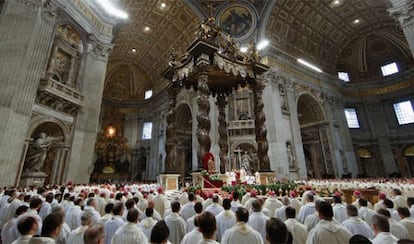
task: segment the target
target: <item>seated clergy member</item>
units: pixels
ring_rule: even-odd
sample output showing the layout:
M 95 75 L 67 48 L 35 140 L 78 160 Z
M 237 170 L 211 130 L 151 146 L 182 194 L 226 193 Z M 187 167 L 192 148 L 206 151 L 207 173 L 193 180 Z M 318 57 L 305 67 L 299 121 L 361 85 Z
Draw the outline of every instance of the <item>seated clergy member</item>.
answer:
M 321 202 L 318 206 L 318 215 L 321 221 L 309 232 L 306 243 L 309 244 L 341 243 L 348 243 L 352 235 L 346 228 L 337 222 L 333 220 L 333 211 L 332 207 L 329 203 L 325 202 Z
M 249 213 L 247 209 L 240 207 L 236 212 L 236 220 L 237 220 L 236 224 L 225 232 L 221 242 L 223 244 L 243 243 L 256 244 L 264 244 L 263 240 L 259 232 L 250 227 L 247 223 L 249 218 Z

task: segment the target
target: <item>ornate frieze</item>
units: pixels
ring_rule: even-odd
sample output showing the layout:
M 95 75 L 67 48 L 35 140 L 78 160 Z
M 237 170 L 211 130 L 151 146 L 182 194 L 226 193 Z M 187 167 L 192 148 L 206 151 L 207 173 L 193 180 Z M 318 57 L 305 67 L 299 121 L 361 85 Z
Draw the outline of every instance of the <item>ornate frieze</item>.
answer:
M 98 40 L 95 35 L 92 34 L 88 36 L 88 52 L 90 53 L 98 59 L 103 61 L 107 61 L 110 53 L 111 52 L 113 48 L 112 45 L 103 43 Z
M 87 3 L 87 1 L 81 0 L 72 0 L 73 5 L 82 13 L 84 17 L 90 21 L 97 29 L 103 33 L 110 35 L 112 35 L 112 26 L 113 25 L 102 22 L 98 16 L 91 10 Z

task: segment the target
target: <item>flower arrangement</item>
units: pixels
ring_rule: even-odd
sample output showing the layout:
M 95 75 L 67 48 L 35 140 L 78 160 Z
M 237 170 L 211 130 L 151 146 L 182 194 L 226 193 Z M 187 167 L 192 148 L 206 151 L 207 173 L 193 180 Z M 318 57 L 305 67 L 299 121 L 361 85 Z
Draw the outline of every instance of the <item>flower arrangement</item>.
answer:
M 208 176 L 209 174 L 207 170 L 202 170 L 201 173 L 202 176 Z
M 215 175 L 210 175 L 209 178 L 211 181 L 221 181 L 221 177 L 217 174 L 213 174 Z

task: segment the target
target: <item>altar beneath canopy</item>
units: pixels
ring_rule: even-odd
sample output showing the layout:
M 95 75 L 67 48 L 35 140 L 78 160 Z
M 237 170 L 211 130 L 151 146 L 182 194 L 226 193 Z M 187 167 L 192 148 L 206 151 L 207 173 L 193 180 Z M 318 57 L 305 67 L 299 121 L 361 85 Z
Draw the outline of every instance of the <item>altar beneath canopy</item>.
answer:
M 180 144 L 180 131 L 177 127 L 177 107 L 179 106 L 178 95 L 183 89 L 194 90 L 197 99 L 196 116 L 196 129 L 192 131 L 192 136 L 196 137 L 198 143 L 191 143 L 196 148 L 198 169 L 202 169 L 205 156 L 211 154 L 212 142 L 210 135 L 211 124 L 210 111 L 210 98 L 214 99 L 217 106 L 218 138 L 214 142 L 219 163 L 216 170 L 226 176 L 226 170 L 233 170 L 230 160 L 229 151 L 233 152 L 235 148 L 230 148 L 229 134 L 240 129 L 230 123 L 226 110 L 233 109 L 234 105 L 228 104 L 229 96 L 234 94 L 240 87 L 250 91 L 251 99 L 241 100 L 247 102 L 244 108 L 250 106 L 247 111 L 237 111 L 239 112 L 249 112 L 236 119 L 249 121 L 248 132 L 252 134 L 251 142 L 252 148 L 248 153 L 254 156 L 254 160 L 250 159 L 255 165 L 254 171 L 265 172 L 274 175 L 270 168 L 270 161 L 268 155 L 268 148 L 267 133 L 262 95 L 264 87 L 264 80 L 262 75 L 270 68 L 261 63 L 255 43 L 251 43 L 249 51 L 245 53 L 241 52 L 231 36 L 222 34 L 220 28 L 215 26 L 215 20 L 211 17 L 199 26 L 198 37 L 188 48 L 186 52 L 180 55 L 173 49 L 171 49 L 168 63 L 170 67 L 163 72 L 163 76 L 170 81 L 167 88 L 168 92 L 169 109 L 166 118 L 167 122 L 165 147 L 166 153 L 164 174 L 177 172 L 181 162 L 179 150 Z M 192 173 L 193 181 L 199 183 L 207 180 Z M 246 149 L 242 152 L 248 156 Z M 228 181 L 222 182 L 228 185 Z

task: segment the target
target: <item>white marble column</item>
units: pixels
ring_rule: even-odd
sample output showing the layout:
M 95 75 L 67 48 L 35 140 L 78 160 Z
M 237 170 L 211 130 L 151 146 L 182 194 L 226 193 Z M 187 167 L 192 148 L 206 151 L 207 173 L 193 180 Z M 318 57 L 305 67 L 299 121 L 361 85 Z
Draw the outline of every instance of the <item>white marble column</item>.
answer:
M 411 51 L 413 58 L 414 56 L 414 1 L 410 0 L 390 0 L 390 3 L 391 1 L 393 7 L 389 8 L 388 11 L 392 17 L 393 17 L 400 22 L 402 28 Z
M 52 32 L 53 32 L 55 13 L 55 6 L 51 3 L 47 5 L 40 0 L 15 0 L 6 2 L 0 14 L 0 81 L 1 85 L 0 96 L 0 185 L 4 185 L 17 184 L 19 171 L 19 163 L 20 157 L 24 148 L 25 136 L 29 124 L 32 108 L 34 103 L 39 82 L 45 71 L 50 47 L 53 37 Z
M 85 183 L 89 181 L 89 174 L 88 169 L 93 163 L 93 153 L 97 134 L 99 117 L 104 86 L 104 82 L 109 51 L 112 47 L 108 44 L 104 44 L 97 40 L 93 39 L 89 41 L 87 55 L 83 69 L 82 77 L 79 78 L 80 82 L 80 89 L 83 95 L 85 93 L 84 105 L 77 117 L 75 123 L 75 131 L 73 137 L 73 141 L 71 155 L 67 170 L 66 180 L 70 180 L 77 183 Z

